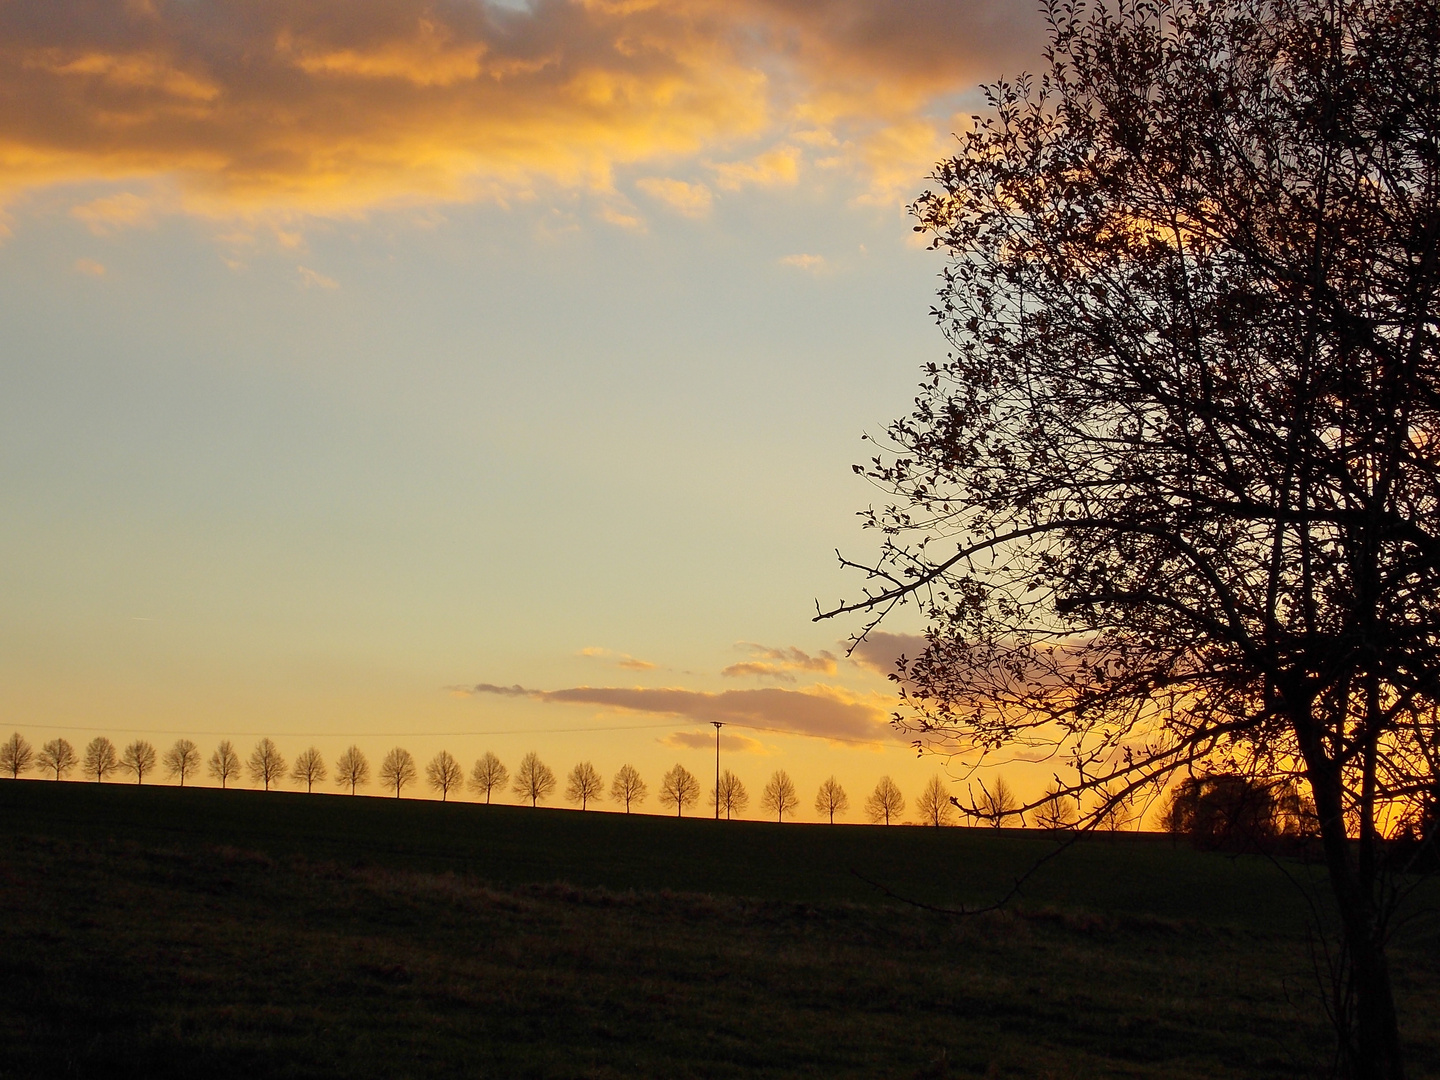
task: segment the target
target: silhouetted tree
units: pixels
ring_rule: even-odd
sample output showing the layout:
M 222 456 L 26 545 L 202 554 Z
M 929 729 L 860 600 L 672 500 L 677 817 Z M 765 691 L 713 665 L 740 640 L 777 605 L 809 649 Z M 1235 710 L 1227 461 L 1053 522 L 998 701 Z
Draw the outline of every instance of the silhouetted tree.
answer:
M 148 741 L 137 739 L 128 744 L 121 755 L 121 767 L 135 776 L 137 784 L 143 784 L 144 776 L 155 768 L 158 758 L 155 748 Z
M 818 814 L 827 817 L 829 823 L 833 824 L 836 813 L 843 814 L 849 807 L 848 795 L 833 775 L 820 785 L 815 802 L 815 809 Z
M 750 794 L 737 776 L 727 768 L 720 776 L 720 790 L 710 792 L 710 805 L 714 806 L 718 800 L 726 822 L 735 814 L 744 814 L 744 808 L 750 805 Z
M 108 738 L 103 736 L 96 736 L 87 744 L 84 754 L 82 767 L 85 775 L 94 778 L 96 782 L 103 782 L 106 776 L 120 768 L 120 761 L 116 748 Z
M 1209 774 L 1184 778 L 1172 791 L 1161 816 L 1161 825 L 1166 831 L 1186 836 L 1200 848 L 1239 851 L 1261 848 L 1280 835 L 1286 824 L 1275 789 L 1270 785 L 1238 774 Z
M 643 802 L 648 793 L 648 787 L 635 767 L 625 763 L 616 773 L 611 785 L 610 796 L 612 800 L 623 804 L 626 813 L 630 813 L 632 803 Z
M 733 772 L 727 769 L 720 776 L 718 790 L 711 790 L 709 804 L 713 807 L 718 804 L 718 809 L 724 813 L 726 820 L 730 820 L 733 814 L 742 813 L 748 806 L 749 796 L 743 783 Z
M 428 785 L 442 794 L 442 801 L 447 801 L 449 790 L 461 786 L 464 781 L 464 772 L 458 761 L 448 751 L 442 750 L 426 765 L 426 778 Z
M 1108 792 L 1085 811 L 1091 823 L 1136 790 L 1154 791 L 1177 771 L 1214 766 L 1267 779 L 1303 779 L 1313 797 L 1343 938 L 1339 984 L 1343 1068 L 1360 1080 L 1401 1077 L 1401 1043 L 1384 949 L 1400 891 L 1388 879 L 1376 815 L 1434 787 L 1440 678 L 1440 130 L 1435 83 L 1440 7 L 1429 0 L 1119 0 L 1113 3 L 1047 5 L 1051 37 L 1044 78 L 1005 81 L 988 88 L 992 115 L 967 134 L 915 207 L 921 228 L 950 256 L 936 312 L 951 345 L 946 361 L 929 366 L 913 414 L 889 428 L 890 449 L 867 470 L 892 496 L 870 519 L 886 536 L 863 607 L 879 615 L 908 599 L 923 608 L 929 645 L 902 673 L 916 739 L 974 764 L 991 752 L 1041 745 L 1072 766 L 1065 793 Z
M 272 783 L 277 783 L 285 776 L 286 762 L 277 747 L 269 737 L 264 737 L 257 744 L 248 760 L 248 770 L 253 783 L 262 783 L 264 791 L 268 791 Z
M 186 779 L 201 766 L 200 751 L 194 742 L 186 738 L 180 738 L 163 756 L 162 762 L 170 776 L 178 779 L 181 787 L 185 786 Z M 89 771 L 89 756 L 87 751 L 87 771 Z
M 932 775 L 917 799 L 915 807 L 920 824 L 938 827 L 953 824 L 956 807 L 952 803 L 948 790 L 939 775 Z
M 473 790 L 483 795 L 487 804 L 491 803 L 492 792 L 503 789 L 508 779 L 508 771 L 493 752 L 487 751 L 484 756 L 477 760 L 471 773 L 470 784 Z
M 698 800 L 700 793 L 700 785 L 694 776 L 678 762 L 662 779 L 659 799 L 662 806 L 676 808 L 677 816 L 682 816 L 685 807 L 692 805 Z
M 905 808 L 905 801 L 898 787 L 889 776 L 882 776 L 871 795 L 866 800 L 865 808 L 868 819 L 874 823 L 882 823 L 889 825 L 903 813 Z
M 589 761 L 577 764 L 567 777 L 566 799 L 573 804 L 578 804 L 582 810 L 587 809 L 589 799 L 600 797 L 604 789 L 603 778 Z
M 1093 801 L 1088 816 L 1093 827 L 1101 831 L 1118 832 L 1135 822 L 1133 793 L 1122 784 L 1112 783 L 1093 789 Z
M 298 783 L 304 783 L 307 793 L 313 792 L 314 783 L 322 781 L 327 777 L 327 767 L 319 750 L 312 745 L 297 756 L 291 770 L 291 779 Z
M 37 763 L 41 769 L 54 772 L 54 777 L 57 781 L 74 768 L 79 761 L 71 744 L 63 737 L 46 742 L 37 756 Z
M 1073 827 L 1079 817 L 1073 799 L 1067 796 L 1061 783 L 1054 782 L 1047 789 L 1034 810 L 1034 819 L 1040 828 L 1053 831 Z
M 369 783 L 370 769 L 367 758 L 359 748 L 353 744 L 341 754 L 336 763 L 336 781 L 338 786 L 343 787 L 348 786 L 353 796 L 357 787 Z
M 980 796 L 975 802 L 974 814 L 995 828 L 1002 828 L 1010 818 L 1019 817 L 1023 825 L 1023 815 L 1020 802 L 1002 776 L 996 776 L 988 786 L 982 780 Z
M 417 776 L 417 772 L 413 757 L 407 750 L 397 747 L 387 753 L 381 764 L 378 774 L 378 779 L 385 787 L 394 789 L 396 799 L 400 797 L 402 788 L 414 782 Z
M 4 744 L 0 744 L 0 771 L 10 773 L 12 779 L 18 779 L 19 775 L 29 770 L 34 759 L 34 753 L 29 743 L 18 732 L 13 734 Z
M 229 740 L 222 740 L 217 749 L 212 754 L 208 762 L 208 771 L 210 776 L 220 781 L 223 791 L 227 786 L 230 779 L 239 775 L 241 764 L 240 758 Z
M 556 784 L 556 780 L 551 769 L 540 761 L 537 754 L 532 751 L 523 757 L 515 775 L 514 790 L 516 794 L 531 801 L 532 808 L 549 796 Z
M 793 817 L 799 802 L 797 793 L 793 783 L 784 770 L 777 770 L 764 787 L 760 805 L 762 810 L 776 815 L 777 822 L 783 821 L 786 816 Z

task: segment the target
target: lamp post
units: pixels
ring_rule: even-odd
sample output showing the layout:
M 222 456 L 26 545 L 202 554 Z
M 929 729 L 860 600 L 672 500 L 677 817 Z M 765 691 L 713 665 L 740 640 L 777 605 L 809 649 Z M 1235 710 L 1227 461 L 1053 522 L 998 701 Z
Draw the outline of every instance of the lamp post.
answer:
M 716 730 L 715 809 L 715 818 L 718 822 L 721 797 L 720 788 L 720 731 L 724 722 L 710 721 Z

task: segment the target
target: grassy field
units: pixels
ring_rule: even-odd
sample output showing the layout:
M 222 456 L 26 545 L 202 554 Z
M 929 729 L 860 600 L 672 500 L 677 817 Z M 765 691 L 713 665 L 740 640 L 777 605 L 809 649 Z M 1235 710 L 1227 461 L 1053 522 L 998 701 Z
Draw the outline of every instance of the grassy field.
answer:
M 956 919 L 895 902 L 875 886 L 934 905 L 982 904 L 1005 893 L 1017 875 L 1057 848 L 1052 838 L 1024 831 L 777 825 L 371 798 L 27 781 L 0 783 L 0 1076 L 691 1077 L 1313 1077 L 1325 1069 L 1329 1036 L 1316 995 L 1306 865 L 1201 853 L 1153 836 L 1087 836 L 1044 863 L 1004 912 Z M 1393 951 L 1398 992 L 1414 1076 L 1440 1075 L 1440 936 L 1430 891 Z

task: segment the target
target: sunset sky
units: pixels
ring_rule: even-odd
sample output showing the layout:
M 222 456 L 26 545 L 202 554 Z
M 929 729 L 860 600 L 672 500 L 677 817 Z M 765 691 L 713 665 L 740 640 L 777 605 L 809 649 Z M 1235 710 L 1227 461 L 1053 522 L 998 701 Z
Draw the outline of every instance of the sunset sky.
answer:
M 652 785 L 678 759 L 711 786 L 714 719 L 726 720 L 724 760 L 758 794 L 774 768 L 790 771 L 808 820 L 817 783 L 834 772 L 858 807 L 883 772 L 911 798 L 943 761 L 917 758 L 885 725 L 895 697 L 882 674 L 920 626 L 903 616 L 853 659 L 843 655 L 854 622 L 811 623 L 815 605 L 859 592 L 833 551 L 864 557 L 876 547 L 854 514 L 878 495 L 850 470 L 872 452 L 861 439 L 907 409 L 923 365 L 945 349 L 928 314 L 942 261 L 913 235 L 904 208 L 979 105 L 977 83 L 1038 66 L 1043 25 L 1030 0 L 505 0 L 0 0 L 0 582 L 0 736 L 174 740 L 273 737 L 288 757 L 314 742 L 330 761 L 353 740 L 375 760 L 397 743 L 423 761 L 445 746 L 467 766 L 487 748 L 511 765 L 532 748 L 560 774 L 587 758 L 607 776 L 632 761 Z M 1043 781 L 1033 766 L 1013 773 L 1026 795 Z

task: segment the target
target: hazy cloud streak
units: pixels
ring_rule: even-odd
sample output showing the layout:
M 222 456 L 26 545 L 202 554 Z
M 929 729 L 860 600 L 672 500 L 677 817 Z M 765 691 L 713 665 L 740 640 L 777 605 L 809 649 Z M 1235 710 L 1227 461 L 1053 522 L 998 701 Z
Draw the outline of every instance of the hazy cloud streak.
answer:
M 898 737 L 888 724 L 889 714 L 875 695 L 860 696 L 838 688 L 820 686 L 799 690 L 768 688 L 711 692 L 672 688 L 616 687 L 580 687 L 549 691 L 481 683 L 467 689 L 469 693 L 520 696 L 552 703 L 589 705 L 677 717 L 700 722 L 719 722 L 832 739 L 875 742 Z

